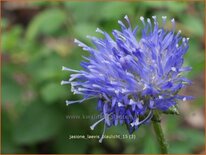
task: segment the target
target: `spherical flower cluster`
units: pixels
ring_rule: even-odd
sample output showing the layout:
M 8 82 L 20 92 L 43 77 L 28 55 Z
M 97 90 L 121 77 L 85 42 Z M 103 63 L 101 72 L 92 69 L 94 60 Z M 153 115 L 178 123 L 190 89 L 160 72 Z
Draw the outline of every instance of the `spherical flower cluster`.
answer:
M 101 122 L 104 122 L 104 131 L 100 140 L 101 143 L 106 128 L 120 124 L 126 124 L 129 131 L 131 133 L 137 129 L 141 125 L 150 121 L 153 115 L 154 110 L 166 111 L 177 103 L 177 100 L 183 100 L 183 101 L 191 99 L 193 97 L 177 95 L 180 89 L 191 83 L 192 82 L 182 76 L 182 72 L 186 72 L 191 70 L 191 67 L 183 67 L 184 56 L 188 49 L 188 42 L 189 38 L 184 38 L 180 35 L 181 31 L 175 34 L 175 20 L 171 19 L 172 29 L 168 31 L 164 28 L 166 21 L 166 16 L 162 16 L 162 26 L 160 27 L 155 15 L 152 17 L 153 23 L 149 17 L 146 21 L 143 17 L 140 17 L 143 27 L 140 40 L 137 40 L 136 34 L 138 30 L 138 26 L 133 29 L 127 16 L 125 16 L 128 27 L 120 21 L 118 21 L 122 31 L 114 30 L 112 32 L 114 39 L 107 33 L 97 28 L 96 31 L 104 35 L 104 38 L 88 37 L 96 47 L 94 48 L 90 47 L 76 39 L 74 42 L 84 50 L 90 53 L 90 57 L 84 57 L 85 61 L 80 64 L 84 69 L 79 71 L 64 67 L 61 69 L 73 72 L 68 81 L 62 81 L 61 84 L 71 84 L 72 89 L 71 91 L 75 94 L 79 94 L 83 95 L 83 99 L 76 101 L 66 101 L 67 106 L 74 103 L 80 103 L 91 98 L 98 98 L 97 108 L 102 115 L 104 117 L 92 125 L 91 128 L 93 130 L 95 126 Z

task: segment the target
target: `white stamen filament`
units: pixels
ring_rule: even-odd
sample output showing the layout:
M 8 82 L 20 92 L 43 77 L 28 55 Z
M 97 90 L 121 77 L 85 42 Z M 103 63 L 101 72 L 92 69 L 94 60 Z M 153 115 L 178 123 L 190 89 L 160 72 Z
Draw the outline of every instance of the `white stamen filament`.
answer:
M 96 122 L 92 125 L 90 127 L 91 131 L 92 129 L 93 131 L 96 126 L 97 125 L 105 119 L 105 117 L 109 117 L 112 113 L 108 114 L 106 114 L 108 115 L 104 117 Z
M 162 16 L 162 19 L 165 20 L 167 19 L 167 16 Z
M 147 18 L 147 22 L 150 23 L 151 23 L 151 22 L 150 18 Z
M 152 16 L 152 17 L 156 22 L 156 16 Z
M 61 85 L 67 84 L 71 84 L 70 83 L 69 81 L 61 81 Z
M 186 101 L 186 97 L 185 98 L 184 96 L 183 101 Z
M 76 72 L 80 72 L 78 70 L 74 70 L 66 67 L 64 66 L 62 66 L 62 71 L 67 71 Z
M 139 117 L 137 117 L 135 121 L 132 123 L 131 124 L 132 128 L 134 126 L 138 126 L 139 124 Z
M 171 70 L 175 72 L 178 70 L 174 67 L 171 67 Z
M 125 106 L 120 102 L 118 102 L 118 106 L 121 107 Z
M 175 19 L 174 18 L 171 20 L 172 24 L 172 29 L 174 33 L 175 30 Z
M 94 130 L 95 126 L 99 124 L 99 123 L 105 119 L 106 118 L 103 118 L 99 120 L 92 125 L 90 127 L 91 130 Z
M 100 139 L 99 138 L 99 143 L 102 143 L 102 141 L 104 138 L 106 128 L 106 124 L 104 124 L 104 127 L 102 135 Z
M 174 18 L 170 21 L 173 23 L 175 23 L 175 19 Z
M 141 21 L 144 21 L 144 17 L 142 15 L 140 18 Z
M 167 16 L 162 16 L 162 20 L 163 26 L 164 26 L 166 22 Z
M 144 91 L 147 87 L 147 85 L 145 83 L 143 89 Z
M 160 94 L 159 99 L 163 99 L 163 95 L 162 97 Z
M 150 117 L 151 115 L 152 117 L 152 111 L 150 109 L 150 111 L 146 118 L 143 120 L 137 123 L 137 119 L 136 118 L 135 122 L 131 123 L 131 127 L 133 125 L 137 126 L 143 123 L 149 119 Z M 138 119 L 138 121 L 139 121 L 139 120 Z
M 97 32 L 104 34 L 104 33 L 101 29 L 97 28 L 96 31 Z
M 66 100 L 66 104 L 67 106 L 74 103 L 80 103 L 88 99 L 89 98 L 82 98 L 84 99 L 74 101 L 70 101 Z

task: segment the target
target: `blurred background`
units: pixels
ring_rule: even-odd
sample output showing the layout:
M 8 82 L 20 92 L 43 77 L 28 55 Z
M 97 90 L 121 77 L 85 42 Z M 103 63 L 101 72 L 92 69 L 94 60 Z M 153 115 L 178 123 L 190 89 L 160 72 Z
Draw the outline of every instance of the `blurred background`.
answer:
M 67 107 L 64 100 L 75 100 L 82 97 L 71 94 L 69 86 L 61 86 L 60 82 L 69 78 L 69 72 L 61 72 L 61 67 L 65 66 L 76 69 L 81 69 L 79 64 L 82 59 L 82 55 L 89 55 L 73 43 L 74 37 L 88 44 L 92 44 L 85 37 L 87 34 L 97 36 L 101 36 L 95 33 L 97 26 L 111 34 L 112 29 L 120 29 L 116 20 L 122 20 L 127 13 L 131 21 L 133 28 L 138 22 L 142 26 L 139 21 L 139 16 L 150 17 L 153 15 L 160 17 L 165 15 L 170 19 L 175 18 L 177 23 L 175 28 L 181 29 L 183 35 L 190 38 L 190 47 L 188 52 L 185 57 L 185 64 L 193 67 L 192 71 L 185 75 L 193 81 L 193 85 L 185 89 L 181 93 L 197 97 L 194 101 L 179 103 L 180 116 L 168 115 L 162 116 L 162 125 L 169 143 L 169 153 L 203 153 L 205 144 L 204 123 L 204 61 L 204 2 L 99 2 L 17 2 L 3 2 L 1 8 L 2 12 L 1 26 L 2 38 L 1 37 L 2 66 L 2 153 L 115 153 L 159 153 L 158 145 L 151 125 L 142 126 L 138 131 L 134 133 L 137 139 L 105 139 L 102 144 L 99 144 L 98 139 L 90 140 L 69 139 L 69 135 L 80 134 L 101 135 L 104 126 L 100 125 L 93 131 L 88 127 L 96 121 L 92 119 L 82 119 L 70 118 L 70 116 L 79 115 L 96 115 L 96 100 L 91 100 L 82 104 L 77 104 Z M 125 126 L 111 127 L 106 133 L 108 135 L 117 134 L 128 135 L 127 131 Z M 171 28 L 171 23 L 166 26 Z

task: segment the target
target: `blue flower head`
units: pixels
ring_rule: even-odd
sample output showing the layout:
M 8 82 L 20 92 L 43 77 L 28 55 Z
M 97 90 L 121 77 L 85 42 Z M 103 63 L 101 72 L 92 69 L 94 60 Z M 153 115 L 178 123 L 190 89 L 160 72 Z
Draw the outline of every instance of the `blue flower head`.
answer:
M 137 129 L 141 125 L 150 121 L 153 115 L 153 110 L 166 111 L 171 107 L 175 106 L 178 100 L 183 100 L 183 101 L 191 99 L 193 97 L 177 95 L 180 89 L 191 83 L 191 81 L 182 76 L 182 72 L 186 72 L 191 70 L 191 67 L 183 67 L 184 56 L 188 49 L 188 42 L 189 38 L 183 38 L 181 35 L 181 31 L 175 34 L 175 20 L 171 19 L 172 29 L 168 31 L 164 27 L 166 20 L 166 16 L 162 16 L 162 27 L 160 27 L 155 15 L 152 18 L 153 22 L 148 17 L 146 21 L 143 17 L 139 17 L 144 27 L 141 33 L 141 37 L 138 41 L 136 35 L 138 29 L 137 25 L 133 30 L 127 16 L 125 16 L 127 23 L 127 27 L 122 21 L 118 21 L 122 31 L 115 30 L 111 31 L 115 39 L 111 38 L 109 34 L 97 28 L 96 32 L 103 34 L 104 38 L 99 38 L 88 36 L 96 48 L 90 47 L 76 39 L 74 42 L 84 50 L 90 53 L 90 57 L 83 57 L 86 59 L 80 64 L 84 69 L 79 71 L 64 67 L 61 69 L 73 72 L 68 81 L 62 81 L 61 84 L 71 84 L 71 91 L 75 94 L 81 94 L 83 99 L 75 101 L 66 101 L 67 106 L 74 103 L 80 103 L 91 98 L 98 98 L 97 108 L 103 117 L 91 126 L 92 131 L 95 126 L 101 122 L 104 122 L 104 130 L 101 139 L 99 140 L 101 143 L 106 128 L 120 124 L 126 124 L 129 131 L 131 133 Z

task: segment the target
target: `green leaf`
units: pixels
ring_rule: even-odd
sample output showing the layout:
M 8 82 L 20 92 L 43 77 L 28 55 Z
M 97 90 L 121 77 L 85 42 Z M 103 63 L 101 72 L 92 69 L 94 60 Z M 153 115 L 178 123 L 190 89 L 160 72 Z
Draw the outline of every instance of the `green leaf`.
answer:
M 3 110 L 2 113 L 2 134 L 1 132 L 2 136 L 2 153 L 7 154 L 16 153 L 20 151 L 20 150 L 16 144 L 15 143 L 13 139 L 13 137 L 12 133 L 14 129 L 12 122 L 9 117 L 7 112 Z
M 188 51 L 185 56 L 185 66 L 190 66 L 192 67 L 192 71 L 187 73 L 187 76 L 191 78 L 192 77 L 194 77 L 201 73 L 204 69 L 204 64 L 205 62 L 204 51 L 199 47 L 200 45 L 199 41 L 200 42 L 197 38 L 193 37 L 190 40 L 190 47 Z
M 6 18 L 2 18 L 1 21 L 1 27 L 3 31 L 8 25 L 8 19 Z
M 103 4 L 104 6 L 104 2 L 80 2 L 82 3 L 76 2 L 66 1 L 62 3 L 64 4 L 64 6 L 69 9 L 68 10 L 72 12 L 72 16 L 75 23 L 92 23 L 91 25 L 100 20 L 101 20 L 101 16 L 100 18 L 99 13 L 95 13 L 95 12 L 99 12 L 100 9 L 101 11 Z
M 147 136 L 145 141 L 144 144 L 145 142 L 144 147 L 144 152 L 143 150 L 144 154 L 155 154 L 159 153 L 158 146 L 157 147 L 157 142 L 155 142 L 152 136 L 149 137 Z
M 156 1 L 158 2 L 154 2 L 144 3 L 142 1 L 141 5 L 142 3 L 142 6 L 146 7 L 148 10 L 152 8 L 167 8 L 167 12 L 170 11 L 177 12 L 184 11 L 187 7 L 187 3 L 181 2 L 164 2 L 164 3 L 160 1 Z
M 58 101 L 57 100 L 62 98 L 62 97 L 66 96 L 67 92 L 66 94 L 66 91 L 63 86 L 60 85 L 60 81 L 59 83 L 50 83 L 43 87 L 40 92 L 42 97 L 45 102 L 51 104 L 56 102 L 54 101 Z
M 80 139 L 69 139 L 69 136 L 72 135 L 88 135 L 84 132 L 82 132 L 82 129 L 74 129 L 78 132 L 73 133 L 75 132 L 70 132 L 70 129 L 68 129 L 63 131 L 62 130 L 60 137 L 59 135 L 56 141 L 55 142 L 55 146 L 54 144 L 55 150 L 58 152 L 56 153 L 63 154 L 67 153 L 70 154 L 75 154 L 73 153 L 78 154 L 76 153 L 81 154 L 86 153 L 86 151 L 88 147 L 88 140 Z
M 187 145 L 190 145 L 192 149 L 193 148 L 194 148 L 199 145 L 202 146 L 200 145 L 204 145 L 205 142 L 204 133 L 205 132 L 194 129 L 183 129 L 185 130 L 181 130 L 177 132 L 177 136 L 178 134 L 181 135 L 182 135 L 182 139 L 186 142 L 190 141 L 191 142 Z
M 3 30 L 2 39 L 1 45 L 2 47 L 2 51 L 5 52 L 13 52 L 13 53 L 17 51 L 18 48 L 19 50 L 20 46 L 20 42 L 22 41 L 21 36 L 22 32 L 22 28 L 20 26 L 17 26 L 13 27 L 10 31 L 6 31 L 4 32 Z
M 194 35 L 198 36 L 203 37 L 204 33 L 204 22 L 201 20 L 202 19 L 194 16 L 184 16 L 184 18 L 182 18 L 182 22 L 181 22 L 184 26 L 184 28 L 188 30 L 194 37 Z
M 36 16 L 35 17 L 31 22 L 26 32 L 26 38 L 29 39 L 33 39 L 39 35 L 40 34 L 52 34 L 61 28 L 62 25 L 66 22 L 67 16 L 63 10 L 59 9 L 58 9 L 52 8 L 54 9 L 49 9 L 42 12 Z
M 105 4 L 102 8 L 99 15 L 101 18 L 109 20 L 111 19 L 115 19 L 115 20 L 119 19 L 123 16 L 128 15 L 128 16 L 133 14 L 134 12 L 134 8 L 133 8 L 131 3 L 125 2 L 108 2 L 110 3 L 105 3 Z
M 10 74 L 12 70 L 8 67 L 4 67 L 3 69 L 3 73 L 6 73 L 3 75 L 2 84 L 2 101 L 3 105 L 4 105 L 8 104 L 6 103 L 15 104 L 21 101 L 22 93 L 22 88 L 11 78 L 12 74 Z M 7 69 L 8 69 L 8 72 L 4 70 Z
M 166 123 L 167 121 L 166 125 L 166 129 L 165 134 L 166 132 L 168 136 L 169 135 L 176 132 L 178 129 L 179 131 L 179 126 L 182 120 L 182 117 L 175 117 L 172 115 L 170 115 L 165 118 L 167 119 Z
M 204 132 L 193 129 L 189 129 L 183 128 L 182 130 L 178 130 L 178 131 L 173 134 L 175 134 L 174 136 L 178 137 L 179 140 L 173 141 L 175 142 L 170 142 L 169 152 L 172 153 L 190 153 L 195 149 L 200 146 L 204 146 L 205 143 Z
M 56 53 L 49 53 L 49 50 L 48 53 L 44 53 L 47 54 L 43 56 L 41 55 L 37 55 L 36 58 L 25 67 L 27 70 L 29 74 L 31 74 L 33 79 L 32 82 L 42 83 L 46 84 L 43 82 L 48 82 L 48 80 L 54 81 L 55 78 L 55 81 L 59 80 L 58 82 L 60 83 L 62 79 L 62 76 L 60 75 L 69 75 L 67 74 L 62 72 L 61 68 L 64 64 L 65 67 L 68 60 L 67 61 L 63 59 Z M 41 50 L 42 53 L 41 54 L 46 51 Z M 73 60 L 72 62 L 74 63 Z M 80 59 L 79 57 L 78 59 Z
M 95 36 L 99 35 L 95 32 L 97 27 L 95 24 L 90 25 L 92 24 L 88 23 L 82 23 L 82 22 L 78 24 L 74 27 L 74 31 L 76 38 L 86 40 L 88 41 L 89 39 L 86 38 L 87 35 L 94 36 Z
M 190 149 L 186 143 L 182 142 L 177 142 L 170 144 L 169 151 L 171 154 L 182 154 L 185 153 L 183 154 L 191 153 L 190 150 Z
M 27 108 L 23 114 L 19 118 L 16 122 L 14 128 L 15 128 L 14 133 L 14 139 L 17 144 L 22 144 L 20 145 L 27 144 L 27 145 L 31 144 L 51 138 L 59 133 L 60 130 L 63 124 L 63 119 L 62 115 L 58 110 L 56 107 L 48 106 L 40 102 L 38 103 L 33 103 L 27 107 Z
M 87 136 L 88 133 L 89 135 L 91 131 L 89 127 L 88 121 L 84 121 L 84 119 L 69 119 L 67 117 L 67 122 L 64 127 L 59 133 L 57 139 L 55 140 L 54 147 L 58 154 L 59 153 L 67 153 L 71 154 L 76 153 L 86 153 L 87 148 L 88 150 L 88 145 L 94 142 L 94 140 L 82 139 L 70 139 L 70 136 L 77 135 L 83 135 Z M 69 115 L 72 116 L 80 116 L 80 118 L 82 118 L 82 115 L 88 115 L 88 113 L 86 113 L 86 109 L 81 105 L 74 105 L 74 107 L 70 107 L 68 110 L 68 114 L 66 117 Z

